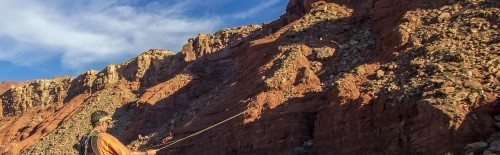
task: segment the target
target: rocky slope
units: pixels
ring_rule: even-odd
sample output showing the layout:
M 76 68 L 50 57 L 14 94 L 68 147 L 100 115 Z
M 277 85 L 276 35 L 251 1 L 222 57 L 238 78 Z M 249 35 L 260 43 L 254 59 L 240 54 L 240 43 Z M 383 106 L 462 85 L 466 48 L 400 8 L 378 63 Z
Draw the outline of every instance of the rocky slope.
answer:
M 77 77 L 60 77 L 49 80 L 36 80 L 25 86 L 11 88 L 0 96 L 2 112 L 0 131 L 0 146 L 2 152 L 17 154 L 77 154 L 74 146 L 79 138 L 90 129 L 89 114 L 98 109 L 110 111 L 118 122 L 110 132 L 134 149 L 142 149 L 185 137 L 246 110 L 243 115 L 205 132 L 161 150 L 159 154 L 443 154 L 447 153 L 460 154 L 470 151 L 479 153 L 488 148 L 495 153 L 496 137 L 488 138 L 500 128 L 495 116 L 499 115 L 500 73 L 499 2 L 491 0 L 438 1 L 380 0 L 367 1 L 355 0 L 346 1 L 330 0 L 322 1 L 290 0 L 285 13 L 280 19 L 269 23 L 222 30 L 213 34 L 201 34 L 187 43 L 178 54 L 163 50 L 150 50 L 123 64 L 109 66 L 101 71 L 89 71 Z M 469 147 L 478 141 L 487 141 L 488 147 Z

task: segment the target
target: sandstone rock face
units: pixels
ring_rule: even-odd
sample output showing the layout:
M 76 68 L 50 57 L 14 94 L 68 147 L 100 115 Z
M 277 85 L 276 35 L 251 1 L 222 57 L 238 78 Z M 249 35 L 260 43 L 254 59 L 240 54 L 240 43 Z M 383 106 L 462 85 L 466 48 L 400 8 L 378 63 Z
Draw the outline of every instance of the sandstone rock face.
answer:
M 200 34 L 194 39 L 189 39 L 187 44 L 185 44 L 181 52 L 185 55 L 184 61 L 191 61 L 201 57 L 208 54 L 211 54 L 220 50 L 231 44 L 235 44 L 242 41 L 242 39 L 250 35 L 257 35 L 257 32 L 261 29 L 261 25 L 251 25 L 249 26 L 245 26 L 234 28 L 223 29 L 213 34 Z
M 69 84 L 72 79 L 71 77 L 60 77 L 52 80 L 37 80 L 27 85 L 19 87 L 15 87 L 6 91 L 1 97 L 2 109 L 2 116 L 15 115 L 19 115 L 31 108 L 37 106 L 46 106 L 50 105 L 54 103 L 63 103 L 66 96 Z
M 21 82 L 7 81 L 3 81 L 5 82 L 0 82 L 0 94 L 2 94 L 9 89 L 12 89 L 17 86 L 22 86 L 27 84 L 30 82 Z M 3 110 L 4 112 L 3 108 L 0 108 L 0 115 L 3 116 Z M 3 102 L 1 98 L 0 101 L 0 107 L 3 107 Z
M 8 90 L 0 96 L 1 111 L 3 115 L 2 121 L 14 124 L 9 126 L 5 125 L 2 128 L 0 143 L 3 152 L 10 152 L 15 154 L 34 143 L 34 142 L 53 131 L 61 123 L 68 119 L 81 109 L 85 101 L 91 98 L 91 94 L 102 91 L 104 89 L 119 86 L 127 89 L 131 91 L 136 91 L 140 89 L 142 80 L 144 85 L 152 85 L 157 83 L 156 76 L 148 76 L 148 79 L 144 79 L 144 75 L 157 75 L 164 60 L 174 55 L 172 51 L 158 50 L 150 50 L 133 59 L 121 65 L 110 65 L 100 72 L 91 70 L 84 73 L 76 78 L 70 77 L 59 77 L 48 80 L 36 80 L 27 85 L 20 87 L 14 87 Z M 127 100 L 127 103 L 132 101 Z
M 166 63 L 163 61 L 168 61 L 175 54 L 171 51 L 153 49 L 140 55 L 136 58 L 132 59 L 127 62 L 123 64 L 114 64 L 107 67 L 96 75 L 96 79 L 93 84 L 96 88 L 94 89 L 98 90 L 102 89 L 110 85 L 114 85 L 118 83 L 122 84 L 124 83 L 128 83 L 132 89 L 138 89 L 141 83 L 145 85 L 150 85 L 154 84 L 158 82 L 157 75 L 161 68 L 161 64 Z M 147 79 L 143 78 L 147 75 Z
M 160 150 L 159 154 L 448 154 L 465 154 L 469 143 L 483 142 L 471 152 L 498 153 L 498 125 L 500 86 L 499 78 L 500 62 L 499 26 L 500 4 L 490 0 L 440 1 L 375 0 L 371 1 L 351 0 L 346 1 L 330 0 L 290 0 L 284 15 L 274 22 L 221 30 L 213 34 L 201 34 L 187 42 L 179 53 L 162 50 L 150 50 L 123 64 L 111 65 L 101 71 L 88 71 L 75 78 L 67 77 L 36 81 L 21 87 L 13 87 L 0 96 L 4 116 L 0 120 L 4 125 L 0 125 L 0 146 L 2 153 L 45 154 L 76 154 L 73 144 L 90 129 L 89 114 L 98 109 L 110 111 L 118 123 L 109 131 L 134 150 L 143 150 L 149 147 L 160 148 L 165 139 L 171 142 L 201 131 L 206 131 Z M 208 130 L 202 130 L 242 112 L 246 113 Z

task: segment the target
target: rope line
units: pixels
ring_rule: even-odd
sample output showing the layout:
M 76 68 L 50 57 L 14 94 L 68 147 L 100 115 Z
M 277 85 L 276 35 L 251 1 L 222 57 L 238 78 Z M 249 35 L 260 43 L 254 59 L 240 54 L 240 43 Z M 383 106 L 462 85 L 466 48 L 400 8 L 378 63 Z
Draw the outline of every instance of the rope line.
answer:
M 226 122 L 239 116 L 247 112 L 249 109 L 246 110 L 237 114 L 222 121 L 197 132 L 185 137 L 171 142 L 160 144 L 145 149 L 147 150 L 151 148 L 157 147 L 162 145 L 166 145 L 157 149 L 157 150 L 161 150 L 168 147 L 173 145 L 184 140 L 192 137 L 202 133 L 208 130 Z

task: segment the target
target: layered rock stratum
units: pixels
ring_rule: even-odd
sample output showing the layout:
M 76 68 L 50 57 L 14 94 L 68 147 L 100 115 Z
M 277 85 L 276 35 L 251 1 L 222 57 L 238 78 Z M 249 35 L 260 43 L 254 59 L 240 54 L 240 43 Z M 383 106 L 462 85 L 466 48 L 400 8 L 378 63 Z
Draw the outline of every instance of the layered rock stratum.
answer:
M 187 42 L 180 52 L 152 49 L 125 63 L 111 65 L 100 71 L 88 71 L 77 77 L 58 77 L 46 80 L 34 80 L 21 86 L 9 86 L 0 96 L 1 113 L 0 146 L 2 153 L 23 154 L 78 154 L 75 145 L 80 137 L 90 130 L 89 115 L 96 110 L 108 110 L 118 122 L 110 132 L 131 148 L 141 150 L 169 141 L 181 139 L 246 110 L 242 115 L 195 136 L 160 150 L 159 154 L 446 154 L 481 153 L 485 151 L 495 152 L 497 132 L 500 128 L 499 103 L 500 81 L 500 2 L 492 0 L 438 0 L 434 1 L 414 0 L 350 0 L 346 1 L 330 0 L 290 0 L 285 14 L 275 21 L 263 24 L 224 29 L 212 34 L 201 34 Z M 471 149 L 473 144 L 491 146 Z

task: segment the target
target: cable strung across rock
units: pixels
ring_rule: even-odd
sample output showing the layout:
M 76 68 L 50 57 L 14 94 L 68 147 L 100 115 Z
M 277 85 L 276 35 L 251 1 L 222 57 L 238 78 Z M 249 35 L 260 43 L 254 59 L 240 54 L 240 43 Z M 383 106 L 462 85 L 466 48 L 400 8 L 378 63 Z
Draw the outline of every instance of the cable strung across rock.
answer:
M 237 114 L 222 121 L 197 132 L 183 138 L 166 143 L 159 144 L 148 148 L 146 148 L 146 150 L 152 148 L 158 147 L 164 145 L 166 145 L 157 149 L 157 150 L 161 150 L 166 148 L 177 143 L 189 138 L 195 136 L 204 132 L 219 125 L 224 123 L 241 115 L 247 112 L 249 109 L 246 110 Z

